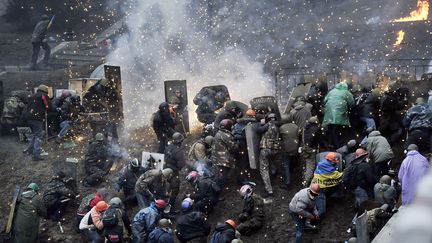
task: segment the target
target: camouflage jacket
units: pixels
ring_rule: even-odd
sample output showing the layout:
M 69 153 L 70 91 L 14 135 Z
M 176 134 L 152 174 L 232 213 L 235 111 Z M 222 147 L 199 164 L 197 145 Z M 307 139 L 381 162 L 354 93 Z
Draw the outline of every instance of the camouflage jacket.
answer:
M 261 139 L 260 146 L 261 149 L 281 150 L 281 141 L 279 131 L 279 129 L 274 122 L 268 122 L 269 125 L 267 130 L 264 134 Z
M 75 198 L 75 193 L 68 184 L 68 183 L 57 177 L 55 177 L 48 183 L 47 188 L 43 195 L 43 199 L 47 208 L 51 207 L 53 205 L 57 202 L 64 199 L 71 198 Z
M 162 178 L 162 174 L 160 170 L 156 169 L 152 169 L 152 170 L 147 171 L 139 177 L 136 183 L 135 187 L 135 191 L 138 193 L 151 197 L 158 196 L 163 198 L 164 197 L 168 196 L 169 184 Z
M 409 128 L 410 131 L 414 129 L 425 128 L 432 128 L 432 108 L 431 110 L 427 103 L 423 104 L 416 105 L 409 109 L 403 121 L 404 125 Z
M 222 129 L 216 133 L 212 147 L 212 152 L 211 159 L 216 166 L 220 166 L 224 167 L 233 168 L 235 167 L 235 162 L 234 153 L 238 151 L 238 146 L 234 139 L 233 135 L 229 131 Z

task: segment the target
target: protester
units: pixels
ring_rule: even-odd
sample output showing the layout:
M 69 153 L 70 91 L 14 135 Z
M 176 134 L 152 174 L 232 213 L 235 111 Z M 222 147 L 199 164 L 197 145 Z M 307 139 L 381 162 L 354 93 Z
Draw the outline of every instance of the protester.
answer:
M 80 204 L 77 210 L 77 222 L 76 224 L 77 230 L 79 233 L 79 225 L 82 219 L 98 202 L 106 200 L 108 196 L 108 192 L 106 188 L 102 188 L 86 196 L 82 199 Z
M 312 104 L 306 102 L 306 100 L 304 96 L 299 96 L 297 97 L 296 97 L 295 101 L 289 115 L 292 119 L 295 124 L 297 125 L 300 130 L 300 131 L 305 127 L 306 123 L 310 118 L 312 115 L 311 111 L 313 107 Z
M 159 147 L 157 151 L 159 153 L 164 153 L 165 149 L 165 147 L 167 144 L 169 139 L 171 138 L 175 131 L 174 129 L 175 125 L 175 122 L 171 115 L 169 111 L 169 104 L 165 102 L 164 102 L 159 105 L 159 109 L 157 112 L 153 114 L 152 122 L 152 126 L 155 133 L 159 141 Z
M 148 237 L 150 233 L 154 230 L 157 225 L 158 221 L 162 218 L 162 214 L 167 204 L 165 200 L 158 199 L 151 203 L 149 207 L 143 208 L 134 216 L 132 223 L 133 242 L 138 243 L 147 242 Z
M 81 232 L 90 242 L 95 243 L 102 243 L 104 238 L 103 233 L 104 225 L 102 221 L 102 217 L 104 212 L 110 207 L 105 201 L 100 201 L 83 217 L 80 223 L 79 228 Z
M 153 201 L 157 199 L 165 199 L 170 197 L 169 187 L 170 187 L 168 182 L 169 178 L 171 178 L 173 174 L 172 169 L 168 168 L 162 171 L 158 169 L 154 169 L 147 171 L 139 177 L 135 185 L 136 196 L 140 209 L 142 209 L 150 206 Z
M 70 200 L 75 198 L 76 194 L 73 188 L 73 179 L 69 177 L 68 179 L 65 174 L 65 173 L 60 171 L 53 177 L 46 187 L 47 188 L 43 195 L 43 199 L 46 207 L 48 215 L 55 221 L 60 221 L 63 215 Z
M 318 151 L 320 142 L 320 129 L 319 122 L 318 118 L 314 116 L 314 117 L 309 118 L 303 130 L 302 139 L 302 147 L 299 148 L 300 154 L 304 164 L 303 169 L 303 183 L 302 181 L 303 186 L 309 186 L 312 179 L 314 172 L 316 168 L 316 155 Z
M 401 196 L 402 200 L 402 205 L 410 204 L 413 200 L 415 195 L 415 189 L 418 182 L 423 177 L 428 173 L 430 165 L 427 159 L 422 155 L 418 151 L 418 147 L 414 144 L 410 144 L 407 149 L 406 158 L 403 160 L 399 170 L 398 177 L 400 182 L 402 186 L 402 192 Z
M 113 197 L 109 202 L 109 207 L 104 213 L 102 219 L 104 226 L 104 231 L 103 233 L 106 239 L 105 243 L 112 243 L 119 242 L 117 243 L 125 242 L 125 239 L 132 235 L 131 224 L 128 216 L 124 208 L 122 201 L 117 197 Z
M 375 202 L 376 202 L 381 206 L 385 204 L 389 205 L 389 209 L 393 209 L 396 203 L 397 199 L 397 191 L 395 187 L 391 185 L 391 181 L 392 181 L 391 177 L 387 175 L 385 175 L 381 177 L 379 182 L 374 186 L 374 194 Z
M 202 138 L 193 143 L 188 153 L 188 161 L 187 159 L 188 166 L 192 169 L 196 169 L 196 162 L 207 162 L 210 158 L 211 153 L 211 149 L 214 139 L 212 136 L 207 136 L 204 138 Z
M 208 224 L 204 214 L 201 212 L 193 211 L 193 199 L 187 198 L 183 200 L 181 205 L 182 211 L 181 215 L 176 219 L 177 226 L 177 230 L 176 235 L 179 241 L 182 243 L 188 242 L 195 239 L 200 242 L 207 242 L 207 237 L 210 232 L 210 225 Z
M 292 120 L 290 116 L 286 115 L 282 115 L 281 121 L 282 125 L 279 128 L 279 132 L 282 139 L 282 155 L 281 157 L 282 161 L 282 165 L 283 171 L 282 172 L 284 185 L 283 183 L 282 188 L 284 189 L 288 189 L 291 182 L 291 174 L 290 169 L 293 165 L 292 164 L 295 160 L 298 154 L 299 142 L 299 132 L 300 132 L 299 128 Z
M 264 202 L 262 198 L 258 195 L 253 192 L 253 188 L 248 184 L 240 187 L 240 195 L 243 200 L 243 209 L 238 218 L 239 223 L 237 227 L 237 231 L 242 235 L 248 236 L 254 233 L 258 230 L 262 228 L 265 218 L 264 206 Z
M 363 141 L 361 146 L 365 147 L 370 156 L 371 162 L 375 167 L 376 175 L 379 179 L 382 175 L 388 174 L 389 166 L 390 162 L 394 157 L 393 151 L 389 143 L 386 138 L 382 136 L 380 132 L 375 130 L 370 132 L 364 144 L 363 145 Z
M 431 148 L 432 126 L 432 108 L 428 104 L 423 98 L 420 97 L 416 99 L 415 105 L 408 110 L 403 120 L 403 124 L 408 130 L 408 137 L 406 140 L 406 146 L 412 144 L 416 144 L 419 148 L 419 153 L 426 154 L 432 152 Z
M 84 112 L 85 111 L 84 107 L 80 104 L 80 100 L 79 96 L 71 96 L 67 98 L 66 99 L 61 108 L 61 118 L 60 127 L 61 129 L 57 136 L 57 140 L 55 141 L 60 144 L 73 125 L 77 125 L 79 121 L 79 114 Z
M 205 174 L 202 176 L 199 175 L 197 171 L 192 171 L 186 176 L 186 180 L 191 183 L 194 188 L 194 192 L 188 196 L 194 200 L 194 204 L 196 209 L 206 214 L 207 216 L 211 212 L 218 201 L 218 194 L 220 190 L 219 186 L 209 177 Z
M 236 228 L 237 226 L 233 219 L 229 219 L 222 223 L 218 223 L 215 228 L 215 230 L 212 236 L 211 235 L 210 243 L 230 243 L 233 241 L 232 240 L 236 239 Z
M 134 158 L 134 159 L 130 160 L 128 165 L 124 167 L 120 173 L 120 174 L 116 187 L 119 192 L 122 188 L 123 190 L 124 197 L 125 199 L 123 200 L 124 204 L 127 204 L 132 202 L 136 202 L 136 195 L 135 186 L 138 179 L 145 171 L 143 167 L 139 163 L 138 159 Z
M 215 121 L 214 119 L 215 128 L 218 129 L 220 128 L 220 124 L 222 120 L 226 119 L 231 120 L 231 121 L 233 124 L 237 121 L 235 120 L 240 117 L 242 113 L 241 111 L 235 103 L 234 101 L 227 101 L 225 104 L 224 108 L 220 110 L 218 114 L 216 116 Z
M 97 133 L 95 136 L 95 141 L 90 142 L 87 152 L 85 156 L 84 166 L 85 170 L 87 176 L 83 182 L 83 185 L 87 187 L 94 186 L 101 183 L 103 178 L 109 171 L 112 165 L 112 161 L 109 157 L 108 151 L 108 147 L 104 140 L 105 140 L 103 133 Z
M 174 243 L 174 241 L 173 232 L 171 228 L 172 224 L 170 220 L 164 218 L 159 220 L 158 225 L 150 234 L 148 238 L 148 243 Z
M 33 48 L 33 52 L 32 54 L 31 61 L 30 70 L 37 70 L 38 68 L 37 63 L 39 55 L 40 50 L 41 46 L 43 48 L 45 52 L 43 61 L 44 65 L 47 65 L 49 60 L 51 51 L 50 47 L 47 42 L 46 35 L 46 33 L 50 26 L 50 21 L 48 15 L 44 14 L 41 17 L 41 19 L 36 25 L 33 31 L 31 40 Z

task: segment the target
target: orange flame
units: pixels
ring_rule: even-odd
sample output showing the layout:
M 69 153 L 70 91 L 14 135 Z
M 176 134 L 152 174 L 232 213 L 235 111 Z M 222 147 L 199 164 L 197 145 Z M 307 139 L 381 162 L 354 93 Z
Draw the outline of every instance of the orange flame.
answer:
M 410 12 L 410 16 L 392 20 L 392 22 L 401 22 L 414 21 L 418 21 L 427 20 L 429 12 L 429 0 L 418 0 L 416 10 Z
M 396 43 L 395 41 L 394 46 L 399 46 L 402 42 L 404 38 L 405 32 L 402 30 L 401 30 L 397 32 Z

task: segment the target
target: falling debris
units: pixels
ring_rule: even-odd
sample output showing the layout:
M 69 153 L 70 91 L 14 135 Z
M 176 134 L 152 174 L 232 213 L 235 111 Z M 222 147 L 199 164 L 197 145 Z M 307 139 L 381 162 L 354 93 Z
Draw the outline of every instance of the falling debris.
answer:
M 402 43 L 404 39 L 405 33 L 403 30 L 401 30 L 397 32 L 396 42 L 394 44 L 395 47 L 400 46 Z
M 429 0 L 418 0 L 416 10 L 410 12 L 410 16 L 397 19 L 392 21 L 393 22 L 401 22 L 418 21 L 422 21 L 427 20 L 429 12 Z

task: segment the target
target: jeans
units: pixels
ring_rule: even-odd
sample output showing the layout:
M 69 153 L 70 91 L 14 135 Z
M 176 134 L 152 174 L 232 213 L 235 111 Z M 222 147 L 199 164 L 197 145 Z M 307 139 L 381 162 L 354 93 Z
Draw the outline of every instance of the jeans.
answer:
M 289 213 L 295 224 L 296 228 L 296 235 L 295 233 L 296 239 L 295 243 L 302 243 L 303 241 L 303 235 L 305 224 L 305 218 L 300 218 L 299 214 L 289 211 Z
M 92 230 L 84 229 L 83 232 L 88 239 L 92 243 L 102 243 L 104 241 L 104 237 L 101 236 L 96 230 Z
M 287 153 L 283 153 L 282 158 L 283 176 L 283 180 L 285 185 L 289 185 L 290 183 L 290 166 L 293 156 L 291 156 Z
M 42 47 L 44 50 L 45 51 L 43 63 L 48 63 L 49 57 L 50 59 L 51 50 L 49 45 L 45 42 L 32 42 L 33 50 L 31 62 L 31 67 L 32 69 L 36 68 L 38 56 L 39 56 L 40 48 Z
M 355 199 L 356 200 L 355 203 L 356 207 L 359 207 L 363 202 L 368 200 L 368 195 L 366 191 L 362 188 L 358 186 L 357 187 L 354 191 Z
M 41 149 L 41 145 L 44 133 L 43 128 L 43 123 L 42 121 L 34 120 L 28 120 L 27 122 L 32 132 L 32 135 L 29 143 L 27 149 L 27 151 L 31 152 L 36 157 L 40 156 Z
M 69 130 L 71 126 L 71 121 L 64 121 L 60 123 L 60 127 L 61 129 L 58 135 L 59 138 L 64 138 L 64 137 L 67 133 Z
M 369 117 L 360 117 L 360 120 L 365 123 L 367 128 L 371 128 L 376 129 L 376 124 L 373 118 Z
M 316 199 L 316 206 L 318 213 L 319 217 L 322 218 L 326 212 L 326 194 L 323 192 L 321 192 Z

